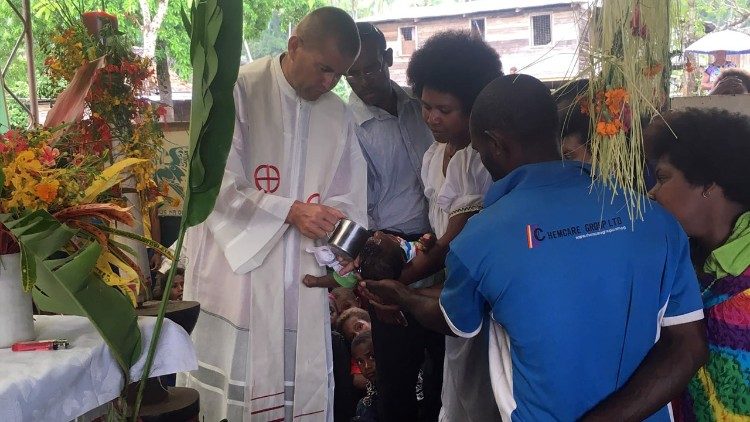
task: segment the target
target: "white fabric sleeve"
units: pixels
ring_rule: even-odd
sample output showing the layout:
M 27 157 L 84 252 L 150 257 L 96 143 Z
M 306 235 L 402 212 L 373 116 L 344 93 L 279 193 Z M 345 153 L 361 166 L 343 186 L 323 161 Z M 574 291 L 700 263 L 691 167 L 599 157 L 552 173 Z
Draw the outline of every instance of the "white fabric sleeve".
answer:
M 445 182 L 442 187 L 437 202 L 439 207 L 451 216 L 465 212 L 472 212 L 481 210 L 483 206 L 484 196 L 492 182 L 491 177 L 482 163 L 478 153 L 469 146 L 457 152 L 448 164 Z
M 439 149 L 439 143 L 433 142 L 432 144 L 425 153 L 422 160 L 421 175 L 421 179 L 424 186 L 424 194 L 428 199 L 432 198 L 435 190 L 434 181 L 430 180 L 429 175 L 430 165 L 436 153 Z
M 339 209 L 351 220 L 365 227 L 369 227 L 369 221 L 367 211 L 368 202 L 367 193 L 367 165 L 357 138 L 357 126 L 351 113 L 347 109 L 346 118 L 350 121 L 344 127 L 345 144 L 342 155 L 332 179 L 330 186 L 323 199 L 323 204 Z
M 257 189 L 247 178 L 246 173 L 249 163 L 244 163 L 241 157 L 246 143 L 250 142 L 249 126 L 238 118 L 235 124 L 235 129 L 222 184 L 213 211 L 206 220 L 207 227 L 222 250 L 232 270 L 239 275 L 253 270 L 262 264 L 265 258 L 284 233 L 288 226 L 285 221 L 294 200 L 289 198 L 269 194 Z M 239 90 L 235 90 L 235 101 L 242 101 L 238 94 Z

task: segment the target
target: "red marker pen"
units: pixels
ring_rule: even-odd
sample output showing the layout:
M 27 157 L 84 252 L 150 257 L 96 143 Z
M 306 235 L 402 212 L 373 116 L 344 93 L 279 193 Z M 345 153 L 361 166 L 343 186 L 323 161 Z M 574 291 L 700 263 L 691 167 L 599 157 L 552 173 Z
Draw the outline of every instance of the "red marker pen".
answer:
M 68 340 L 64 339 L 58 339 L 54 340 L 46 340 L 23 342 L 17 342 L 10 347 L 13 352 L 29 351 L 48 350 L 52 350 L 67 349 L 69 345 Z

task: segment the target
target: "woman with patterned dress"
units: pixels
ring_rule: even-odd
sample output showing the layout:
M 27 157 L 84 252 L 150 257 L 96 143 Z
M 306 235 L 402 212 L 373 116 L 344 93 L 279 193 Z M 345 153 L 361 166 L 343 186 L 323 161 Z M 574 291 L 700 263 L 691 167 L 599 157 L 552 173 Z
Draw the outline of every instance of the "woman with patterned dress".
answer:
M 750 120 L 745 116 L 717 110 L 688 109 L 669 113 L 651 125 L 646 131 L 646 144 L 649 156 L 656 164 L 657 183 L 651 192 L 652 197 L 675 215 L 693 241 L 694 262 L 701 279 L 709 349 L 709 361 L 690 381 L 687 391 L 672 403 L 675 421 L 750 421 L 750 175 L 746 172 L 750 153 Z

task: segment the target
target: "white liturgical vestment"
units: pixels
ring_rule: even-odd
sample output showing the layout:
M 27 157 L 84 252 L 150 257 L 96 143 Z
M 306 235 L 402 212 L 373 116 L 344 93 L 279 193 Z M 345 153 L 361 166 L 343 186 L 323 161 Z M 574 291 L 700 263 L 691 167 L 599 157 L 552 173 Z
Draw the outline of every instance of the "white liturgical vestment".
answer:
M 338 208 L 354 221 L 366 226 L 366 165 L 356 137 L 356 124 L 349 110 L 334 94 L 328 93 L 312 103 L 299 98 L 282 73 L 279 56 L 258 60 L 241 68 L 234 93 L 237 109 L 235 132 L 220 193 L 214 210 L 205 222 L 188 231 L 185 299 L 201 302 L 201 313 L 193 333 L 200 368 L 186 377 L 185 384 L 200 391 L 201 411 L 207 421 L 218 421 L 226 417 L 229 421 L 333 421 L 333 396 L 330 321 L 326 289 L 307 288 L 301 282 L 305 274 L 322 275 L 324 270 L 306 250 L 316 244 L 284 221 L 294 201 L 323 204 Z

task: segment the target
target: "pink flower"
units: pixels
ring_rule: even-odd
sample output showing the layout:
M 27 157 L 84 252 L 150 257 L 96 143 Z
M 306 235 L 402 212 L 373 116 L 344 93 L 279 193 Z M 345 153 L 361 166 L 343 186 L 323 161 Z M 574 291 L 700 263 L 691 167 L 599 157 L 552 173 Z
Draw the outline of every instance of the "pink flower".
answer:
M 60 151 L 56 148 L 52 148 L 46 145 L 41 148 L 41 153 L 39 157 L 39 161 L 44 165 L 48 167 L 54 167 L 56 160 L 60 155 Z

